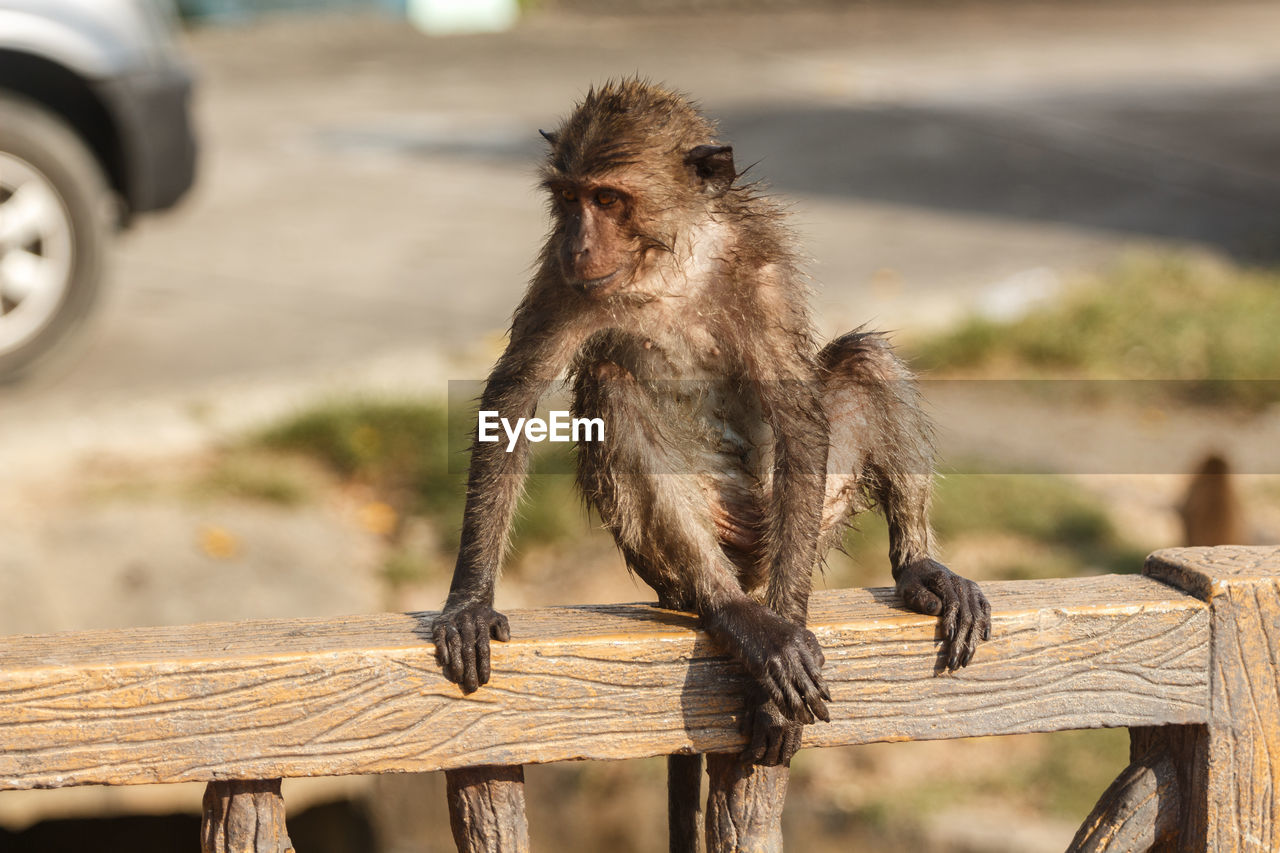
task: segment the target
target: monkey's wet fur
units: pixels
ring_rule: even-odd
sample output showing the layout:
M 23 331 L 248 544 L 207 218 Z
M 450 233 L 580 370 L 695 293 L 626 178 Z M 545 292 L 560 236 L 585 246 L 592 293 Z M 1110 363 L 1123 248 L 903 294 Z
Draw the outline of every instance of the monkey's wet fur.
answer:
M 541 174 L 553 225 L 531 283 L 514 313 L 508 345 L 489 376 L 480 407 L 510 417 L 529 416 L 554 382 L 566 372 L 573 387 L 574 416 L 603 419 L 605 440 L 578 445 L 577 485 L 613 535 L 628 567 L 656 591 L 661 606 L 699 613 L 704 628 L 752 677 L 740 726 L 750 740 L 741 760 L 759 765 L 787 765 L 800 745 L 802 726 L 830 718 L 821 647 L 805 625 L 813 572 L 858 511 L 877 506 L 888 521 L 891 569 L 903 606 L 940 618 L 946 668 L 964 667 L 990 632 L 990 606 L 978 586 L 936 561 L 928 516 L 933 476 L 931 428 L 920 406 L 913 377 L 880 334 L 858 329 L 819 348 L 811 325 L 807 284 L 782 209 L 736 172 L 731 147 L 716 140 L 715 126 L 684 96 L 635 78 L 594 87 L 557 130 L 544 134 L 550 146 Z M 494 587 L 529 460 L 529 441 L 522 439 L 510 453 L 500 443 L 473 443 L 459 556 L 445 608 L 432 626 L 437 658 L 447 676 L 471 693 L 490 680 L 490 639 L 509 640 L 508 620 L 493 609 Z M 673 757 L 671 782 L 684 785 L 702 772 L 696 756 Z

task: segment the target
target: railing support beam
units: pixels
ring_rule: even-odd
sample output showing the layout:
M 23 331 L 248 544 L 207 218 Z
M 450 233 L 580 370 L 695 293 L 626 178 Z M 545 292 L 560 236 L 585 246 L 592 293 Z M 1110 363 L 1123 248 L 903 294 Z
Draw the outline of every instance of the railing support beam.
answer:
M 1131 728 L 1131 764 L 1103 796 L 1079 832 L 1068 853 L 1114 853 L 1151 850 L 1160 853 L 1245 853 L 1280 850 L 1280 578 L 1276 574 L 1276 554 L 1269 550 L 1225 547 L 1158 551 L 1148 559 L 1143 573 L 1174 585 L 1210 604 L 1209 714 L 1206 725 Z
M 530 846 L 525 800 L 523 767 L 519 765 L 470 767 L 446 772 L 447 794 L 452 832 L 459 853 L 528 853 Z
M 1182 829 L 1177 845 L 1166 848 L 1182 852 L 1212 850 L 1223 853 L 1280 850 L 1280 584 L 1274 560 L 1268 560 L 1257 550 L 1226 547 L 1161 551 L 1149 557 L 1143 572 L 1179 587 L 1210 604 L 1211 613 L 1210 710 L 1205 747 L 1182 750 L 1197 763 L 1186 772 L 1189 788 L 1182 798 Z
M 287 832 L 280 779 L 216 781 L 208 783 L 204 796 L 201 835 L 201 853 L 295 853 Z
M 789 770 L 787 766 L 753 766 L 738 754 L 710 754 L 706 756 L 709 785 L 706 822 L 707 853 L 782 853 L 783 847 L 781 820 L 788 784 Z

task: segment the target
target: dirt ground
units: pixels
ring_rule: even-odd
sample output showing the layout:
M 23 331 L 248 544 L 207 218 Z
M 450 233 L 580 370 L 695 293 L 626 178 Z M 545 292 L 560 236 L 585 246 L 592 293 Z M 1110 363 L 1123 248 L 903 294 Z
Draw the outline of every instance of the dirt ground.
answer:
M 789 200 L 813 263 L 816 319 L 826 335 L 869 321 L 906 333 L 947 323 L 970 311 L 1005 314 L 1050 297 L 1077 272 L 1102 267 L 1136 247 L 1190 247 L 1243 261 L 1274 262 L 1280 254 L 1280 85 L 1280 6 L 1235 4 L 958 5 L 918 11 L 870 4 L 846 12 L 636 19 L 534 16 L 507 34 L 432 40 L 385 19 L 284 18 L 190 33 L 189 48 L 201 78 L 197 107 L 204 151 L 200 187 L 181 209 L 122 235 L 110 286 L 91 334 L 50 371 L 0 393 L 0 625 L 16 633 L 438 606 L 444 582 L 393 599 L 378 576 L 384 543 L 360 519 L 368 496 L 322 481 L 306 504 L 286 510 L 201 492 L 201 472 L 223 443 L 308 403 L 354 393 L 443 396 L 447 381 L 483 375 L 545 226 L 533 180 L 539 137 L 595 79 L 638 71 L 696 93 L 735 143 L 738 158 Z M 1280 411 L 1247 419 L 1122 405 L 1068 409 L 1000 384 L 930 384 L 945 459 L 960 469 L 978 455 L 1020 469 L 1069 473 L 1107 499 L 1118 522 L 1152 548 L 1177 541 L 1175 504 L 1185 473 L 1207 449 L 1228 449 L 1258 495 L 1275 492 L 1262 478 L 1280 473 Z M 858 833 L 866 778 L 926 779 L 937 762 L 956 767 L 1042 746 L 893 745 L 840 754 L 798 783 L 789 819 L 829 827 L 837 840 Z M 956 850 L 1062 850 L 1071 826 L 1009 813 L 996 798 L 978 819 L 960 821 L 941 804 L 914 843 L 948 837 Z M 0 824 L 17 827 L 47 815 L 163 811 L 199 803 L 198 789 L 9 793 L 0 798 Z M 580 564 L 612 571 L 569 571 L 554 557 L 502 592 L 504 606 L 645 598 L 607 548 Z M 389 850 L 419 849 L 415 827 L 440 825 L 438 780 L 288 782 L 291 810 L 381 784 L 379 801 L 413 816 Z M 554 768 L 530 772 L 535 808 L 659 812 L 661 795 L 620 790 L 622 771 L 602 766 L 568 797 Z M 661 845 L 620 835 L 583 849 L 653 850 Z M 1259 508 L 1252 522 L 1260 537 L 1280 530 L 1274 509 Z M 598 789 L 628 806 L 601 806 Z M 543 838 L 568 843 L 546 824 Z

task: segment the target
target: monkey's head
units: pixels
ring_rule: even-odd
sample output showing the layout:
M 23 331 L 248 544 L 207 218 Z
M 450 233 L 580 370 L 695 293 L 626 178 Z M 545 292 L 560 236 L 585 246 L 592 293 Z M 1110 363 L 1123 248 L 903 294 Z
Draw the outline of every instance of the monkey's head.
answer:
M 729 191 L 736 176 L 731 147 L 715 143 L 715 128 L 686 97 L 634 78 L 594 87 L 555 132 L 543 132 L 551 147 L 542 172 L 543 186 L 548 190 L 554 226 L 548 250 L 553 252 L 566 282 L 592 296 L 604 296 L 626 289 L 663 256 L 673 254 L 678 236 L 708 216 L 719 199 Z

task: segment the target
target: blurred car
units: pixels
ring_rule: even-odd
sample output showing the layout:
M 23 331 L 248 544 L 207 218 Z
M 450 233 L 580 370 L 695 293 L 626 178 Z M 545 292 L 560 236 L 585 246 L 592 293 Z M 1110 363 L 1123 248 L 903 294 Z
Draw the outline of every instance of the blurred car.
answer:
M 193 77 L 178 45 L 176 12 L 170 0 L 0 0 L 0 379 L 15 376 L 45 356 L 81 324 L 95 300 L 111 235 L 137 214 L 172 207 L 193 184 L 197 151 L 188 108 Z

